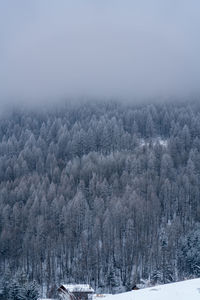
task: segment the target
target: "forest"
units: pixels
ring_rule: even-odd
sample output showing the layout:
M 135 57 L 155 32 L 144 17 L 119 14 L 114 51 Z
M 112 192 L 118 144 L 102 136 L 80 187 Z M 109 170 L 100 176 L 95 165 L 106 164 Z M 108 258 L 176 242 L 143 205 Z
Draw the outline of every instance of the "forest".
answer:
M 9 278 L 24 276 L 28 282 L 35 282 L 43 289 L 48 291 L 62 283 L 90 283 L 96 291 L 109 292 L 128 290 L 135 284 L 147 280 L 153 283 L 164 283 L 200 276 L 200 104 L 197 100 L 192 102 L 140 103 L 127 103 L 111 101 L 90 101 L 73 104 L 69 102 L 40 109 L 14 109 L 1 116 L 0 121 L 0 272 L 1 284 Z

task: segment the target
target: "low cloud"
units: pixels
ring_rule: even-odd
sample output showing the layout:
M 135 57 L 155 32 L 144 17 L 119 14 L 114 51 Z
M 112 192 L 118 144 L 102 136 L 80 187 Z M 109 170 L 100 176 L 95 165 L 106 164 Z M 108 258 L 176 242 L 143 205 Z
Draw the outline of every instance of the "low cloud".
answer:
M 140 97 L 168 96 L 172 95 L 181 96 L 199 93 L 200 63 L 200 43 L 199 39 L 200 23 L 199 15 L 200 1 L 173 0 L 165 1 L 161 0 L 115 1 L 87 1 L 41 0 L 27 1 L 23 0 L 15 1 L 7 0 L 0 3 L 0 103 L 17 103 L 21 101 L 32 103 L 71 97 L 78 98 L 85 97 L 134 99 Z

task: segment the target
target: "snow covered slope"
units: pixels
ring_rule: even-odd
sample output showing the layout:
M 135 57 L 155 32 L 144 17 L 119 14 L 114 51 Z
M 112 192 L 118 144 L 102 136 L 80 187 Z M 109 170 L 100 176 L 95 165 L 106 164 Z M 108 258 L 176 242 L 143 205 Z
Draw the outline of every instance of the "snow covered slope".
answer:
M 108 296 L 103 299 L 108 300 L 196 300 L 200 300 L 200 278 L 196 279 L 194 279 L 180 282 L 163 285 L 152 287 L 120 294 L 112 295 Z

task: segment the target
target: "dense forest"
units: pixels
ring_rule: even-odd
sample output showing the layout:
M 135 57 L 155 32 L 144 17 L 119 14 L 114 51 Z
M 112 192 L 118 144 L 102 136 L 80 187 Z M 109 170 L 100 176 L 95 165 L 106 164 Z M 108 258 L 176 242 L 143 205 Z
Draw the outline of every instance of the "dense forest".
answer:
M 32 109 L 16 109 L 0 118 L 0 277 L 5 279 L 8 274 L 14 275 L 22 274 L 31 282 L 35 280 L 39 285 L 50 291 L 52 287 L 61 283 L 89 283 L 97 290 L 106 292 L 127 289 L 141 280 L 149 280 L 153 283 L 160 282 L 164 283 L 200 275 L 200 104 L 196 103 L 126 104 L 115 102 L 92 102 L 73 104 L 68 103 L 46 109 L 36 110 Z

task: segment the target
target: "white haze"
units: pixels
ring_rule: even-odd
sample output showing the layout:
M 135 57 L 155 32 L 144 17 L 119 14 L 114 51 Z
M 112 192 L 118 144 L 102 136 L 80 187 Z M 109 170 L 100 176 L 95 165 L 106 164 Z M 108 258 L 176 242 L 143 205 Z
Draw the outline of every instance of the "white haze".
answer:
M 179 97 L 192 94 L 197 96 L 200 91 L 200 20 L 199 16 L 200 6 L 200 0 L 140 0 L 136 1 L 102 0 L 29 0 L 4 0 L 0 1 L 0 99 L 1 103 L 24 101 L 32 103 L 53 99 L 90 97 L 103 98 L 134 99 L 138 97 L 167 97 L 172 95 Z

